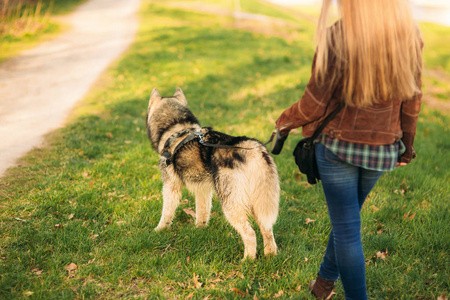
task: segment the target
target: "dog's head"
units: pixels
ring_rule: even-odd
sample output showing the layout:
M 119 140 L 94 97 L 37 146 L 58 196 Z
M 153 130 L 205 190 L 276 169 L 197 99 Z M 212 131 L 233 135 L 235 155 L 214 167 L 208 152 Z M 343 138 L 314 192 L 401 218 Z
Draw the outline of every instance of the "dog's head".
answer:
M 161 106 L 178 106 L 180 105 L 187 106 L 187 101 L 185 96 L 182 90 L 178 87 L 172 97 L 162 97 L 159 93 L 156 88 L 153 89 L 150 98 L 147 113 L 147 124 L 149 119 L 150 118 L 151 118 L 155 111 L 161 108 Z
M 150 140 L 154 149 L 158 151 L 158 146 L 160 143 L 162 135 L 169 130 L 177 125 L 185 126 L 183 124 L 198 124 L 199 122 L 187 107 L 187 100 L 181 88 L 177 88 L 173 96 L 171 97 L 162 97 L 155 87 L 151 94 L 147 112 L 146 124 L 148 137 Z

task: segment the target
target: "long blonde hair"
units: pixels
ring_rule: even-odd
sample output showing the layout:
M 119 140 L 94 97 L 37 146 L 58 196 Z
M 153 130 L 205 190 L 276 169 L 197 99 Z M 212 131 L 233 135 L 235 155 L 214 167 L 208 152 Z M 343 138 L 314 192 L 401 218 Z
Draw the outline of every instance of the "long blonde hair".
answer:
M 327 26 L 328 16 L 333 0 L 323 0 L 322 10 L 315 38 L 317 43 L 316 76 L 319 83 L 325 83 L 325 79 L 332 81 L 326 83 L 331 86 L 339 80 L 343 80 L 343 89 L 346 105 L 361 107 L 399 98 L 403 100 L 409 99 L 419 92 L 417 79 L 422 70 L 422 42 L 418 26 L 412 18 L 408 0 L 337 0 L 338 8 L 341 19 L 332 27 Z M 328 65 L 334 55 L 335 60 L 334 67 L 330 69 Z

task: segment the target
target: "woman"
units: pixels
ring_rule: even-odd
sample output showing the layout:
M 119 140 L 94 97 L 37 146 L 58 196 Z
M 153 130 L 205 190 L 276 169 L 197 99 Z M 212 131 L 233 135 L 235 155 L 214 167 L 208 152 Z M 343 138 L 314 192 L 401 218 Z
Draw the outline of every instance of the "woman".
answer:
M 360 211 L 365 199 L 384 171 L 393 170 L 396 166 L 410 163 L 415 156 L 413 144 L 421 101 L 422 44 L 418 27 L 412 19 L 408 0 L 337 0 L 341 19 L 330 27 L 326 27 L 327 16 L 333 0 L 324 0 L 316 35 L 317 48 L 312 67 L 312 76 L 301 99 L 283 112 L 276 122 L 276 127 L 282 135 L 287 135 L 291 129 L 303 126 L 303 136 L 310 137 L 323 119 L 342 102 L 346 104 L 325 128 L 316 142 L 316 158 L 332 226 L 327 248 L 316 280 L 310 283 L 312 294 L 319 298 L 328 299 L 333 293 L 334 282 L 340 278 L 344 288 L 346 299 L 367 299 L 365 277 L 365 262 L 361 241 L 361 222 Z

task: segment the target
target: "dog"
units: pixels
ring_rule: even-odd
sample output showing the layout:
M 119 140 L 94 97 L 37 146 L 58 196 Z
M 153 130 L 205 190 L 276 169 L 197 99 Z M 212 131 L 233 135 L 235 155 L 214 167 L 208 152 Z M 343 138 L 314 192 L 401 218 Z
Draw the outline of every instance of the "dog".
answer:
M 265 255 L 276 255 L 277 249 L 273 233 L 273 226 L 278 216 L 280 190 L 278 175 L 275 163 L 264 145 L 258 141 L 244 136 L 236 137 L 215 131 L 209 127 L 201 127 L 199 122 L 192 112 L 188 109 L 186 97 L 181 89 L 177 88 L 173 97 L 162 97 L 155 88 L 151 93 L 146 120 L 147 134 L 153 148 L 160 156 L 159 167 L 163 183 L 163 201 L 162 216 L 155 230 L 159 231 L 170 226 L 181 197 L 183 185 L 195 195 L 196 227 L 206 226 L 210 217 L 213 191 L 217 194 L 226 218 L 241 236 L 244 244 L 244 258 L 255 259 L 257 243 L 255 232 L 251 226 L 248 217 L 252 216 L 258 225 L 263 238 Z

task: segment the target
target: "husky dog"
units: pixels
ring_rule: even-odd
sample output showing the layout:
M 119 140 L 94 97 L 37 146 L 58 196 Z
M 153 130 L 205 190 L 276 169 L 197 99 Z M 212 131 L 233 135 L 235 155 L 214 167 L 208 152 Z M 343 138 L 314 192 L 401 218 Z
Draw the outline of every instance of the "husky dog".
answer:
M 150 99 L 147 114 L 147 134 L 153 148 L 160 155 L 159 166 L 163 182 L 163 206 L 161 219 L 155 230 L 158 231 L 170 226 L 181 197 L 183 185 L 195 194 L 196 210 L 196 226 L 201 227 L 207 225 L 210 215 L 213 190 L 218 195 L 225 217 L 241 236 L 245 247 L 244 258 L 256 258 L 256 236 L 247 217 L 252 216 L 257 223 L 263 236 L 265 255 L 276 254 L 277 248 L 272 229 L 278 215 L 280 187 L 275 163 L 265 147 L 258 141 L 245 137 L 234 137 L 215 131 L 207 127 L 201 127 L 198 120 L 187 107 L 187 101 L 181 89 L 177 88 L 173 97 L 161 97 L 157 90 L 153 89 Z

